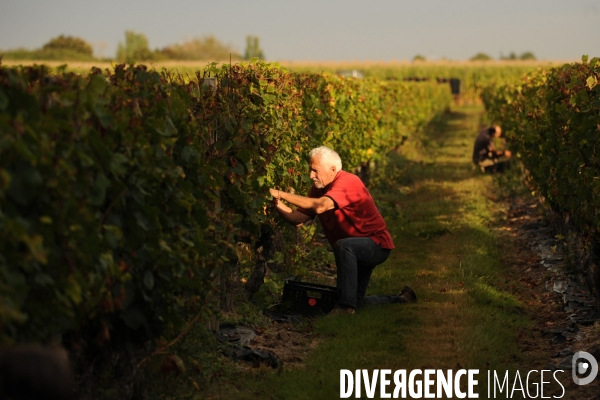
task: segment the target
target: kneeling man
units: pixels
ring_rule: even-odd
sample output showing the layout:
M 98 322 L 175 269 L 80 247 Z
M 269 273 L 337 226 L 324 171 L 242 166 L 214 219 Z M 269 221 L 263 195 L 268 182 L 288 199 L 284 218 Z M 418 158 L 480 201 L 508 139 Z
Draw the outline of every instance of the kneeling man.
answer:
M 313 184 L 308 197 L 301 196 L 275 189 L 270 189 L 277 212 L 290 224 L 300 225 L 318 216 L 325 235 L 333 249 L 337 268 L 337 303 L 332 313 L 354 313 L 355 308 L 368 304 L 416 301 L 416 295 L 407 285 L 396 295 L 365 296 L 372 272 L 375 267 L 387 260 L 394 246 L 390 233 L 370 194 L 358 176 L 342 170 L 342 162 L 337 152 L 324 146 L 309 151 L 309 171 Z M 295 211 L 280 201 L 283 200 L 298 207 Z

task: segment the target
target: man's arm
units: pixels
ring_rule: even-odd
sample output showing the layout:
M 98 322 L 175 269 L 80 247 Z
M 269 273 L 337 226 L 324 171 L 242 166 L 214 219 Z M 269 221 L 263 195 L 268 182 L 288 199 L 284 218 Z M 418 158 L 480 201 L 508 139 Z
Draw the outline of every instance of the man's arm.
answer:
M 503 156 L 509 158 L 513 155 L 512 154 L 509 150 L 503 150 L 499 151 L 495 149 L 494 143 L 490 143 L 488 146 L 488 154 L 492 153 L 492 158 L 498 158 Z
M 300 226 L 310 220 L 312 217 L 296 210 L 293 210 L 282 202 L 276 198 L 273 199 L 273 204 L 278 213 L 289 223 L 296 226 Z
M 335 203 L 330 197 L 326 196 L 318 198 L 312 198 L 293 194 L 275 189 L 270 189 L 271 194 L 275 199 L 284 200 L 296 206 L 304 209 L 313 211 L 317 214 L 320 214 L 324 212 L 335 208 Z

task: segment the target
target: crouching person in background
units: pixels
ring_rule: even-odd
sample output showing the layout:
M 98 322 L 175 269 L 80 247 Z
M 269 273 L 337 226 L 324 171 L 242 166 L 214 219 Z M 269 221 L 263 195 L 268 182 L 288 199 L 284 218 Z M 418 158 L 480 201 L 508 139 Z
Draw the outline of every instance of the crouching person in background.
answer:
M 498 151 L 495 147 L 493 139 L 502 137 L 502 131 L 501 127 L 497 125 L 493 125 L 493 126 L 483 129 L 477 137 L 474 144 L 472 160 L 474 164 L 480 167 L 483 172 L 502 172 L 510 167 L 510 160 L 512 153 L 508 150 Z

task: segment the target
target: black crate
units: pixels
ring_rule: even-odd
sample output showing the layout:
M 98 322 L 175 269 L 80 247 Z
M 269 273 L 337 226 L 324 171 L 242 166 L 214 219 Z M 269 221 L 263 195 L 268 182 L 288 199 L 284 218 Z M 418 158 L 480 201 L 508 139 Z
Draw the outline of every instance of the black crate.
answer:
M 290 311 L 304 315 L 308 315 L 327 314 L 332 310 L 336 302 L 336 287 L 312 283 L 291 280 L 285 282 L 282 299 L 282 303 L 288 306 Z
M 451 92 L 454 95 L 460 95 L 461 93 L 461 83 L 460 79 L 455 78 L 451 78 L 450 80 Z

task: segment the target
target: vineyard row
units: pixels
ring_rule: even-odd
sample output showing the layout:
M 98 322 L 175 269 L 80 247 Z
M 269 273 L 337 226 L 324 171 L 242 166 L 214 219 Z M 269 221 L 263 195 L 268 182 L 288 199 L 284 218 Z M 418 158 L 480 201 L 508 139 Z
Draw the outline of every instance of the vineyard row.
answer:
M 253 249 L 263 233 L 276 225 L 267 209 L 269 187 L 291 188 L 300 194 L 308 191 L 306 153 L 322 143 L 338 150 L 348 170 L 382 158 L 404 140 L 418 140 L 418 131 L 451 104 L 450 87 L 433 83 L 346 79 L 335 75 L 292 72 L 266 63 L 254 63 L 220 67 L 211 65 L 191 78 L 148 70 L 145 66 L 116 66 L 113 71 L 94 69 L 86 76 L 60 71 L 51 74 L 45 66 L 0 68 L 0 342 L 46 340 L 58 334 L 72 338 L 94 338 L 94 343 L 174 335 L 195 315 L 202 319 L 212 313 L 206 296 L 215 289 L 217 278 L 235 266 L 239 242 Z
M 578 270 L 586 275 L 590 284 L 596 290 L 596 296 L 600 297 L 600 195 L 600 59 L 594 58 L 588 61 L 585 55 L 581 63 L 568 64 L 555 68 L 530 74 L 516 85 L 491 86 L 484 92 L 483 99 L 490 119 L 501 124 L 511 145 L 522 161 L 535 191 L 543 197 L 563 227 L 573 231 L 578 238 L 579 244 L 575 247 L 581 247 L 583 259 L 575 263 Z

